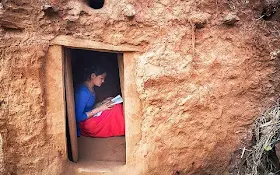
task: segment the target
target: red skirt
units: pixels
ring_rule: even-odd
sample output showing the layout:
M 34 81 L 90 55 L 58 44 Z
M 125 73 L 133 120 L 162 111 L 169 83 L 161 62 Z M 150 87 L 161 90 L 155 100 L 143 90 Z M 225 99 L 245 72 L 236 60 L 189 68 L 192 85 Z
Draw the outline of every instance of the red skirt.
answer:
M 97 117 L 93 117 L 86 120 L 80 123 L 81 134 L 84 136 L 97 137 L 105 137 L 120 136 L 125 134 L 125 125 L 123 112 L 123 108 L 122 104 L 116 104 L 118 105 L 114 105 L 111 109 L 103 111 L 101 115 Z

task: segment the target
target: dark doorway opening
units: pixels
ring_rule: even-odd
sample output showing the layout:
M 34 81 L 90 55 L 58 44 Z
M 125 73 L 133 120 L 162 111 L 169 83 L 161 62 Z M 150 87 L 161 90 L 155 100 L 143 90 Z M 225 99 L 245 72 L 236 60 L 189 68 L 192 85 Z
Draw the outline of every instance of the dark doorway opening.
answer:
M 96 103 L 100 102 L 108 97 L 114 97 L 119 94 L 122 95 L 120 74 L 119 67 L 120 62 L 120 58 L 122 58 L 122 54 L 118 53 L 101 52 L 88 50 L 76 49 L 70 49 L 66 48 L 67 54 L 71 63 L 72 67 L 73 86 L 74 88 L 78 85 L 83 82 L 84 78 L 84 73 L 86 68 L 92 65 L 100 65 L 106 69 L 107 75 L 105 81 L 101 87 L 95 87 L 96 99 Z M 100 138 L 95 138 L 81 136 L 77 138 L 78 144 L 78 162 L 93 162 L 97 161 L 124 162 L 125 165 L 126 150 L 125 136 L 118 137 Z M 70 161 L 72 159 L 71 154 L 71 145 L 69 137 L 73 137 L 69 133 L 71 129 L 67 124 L 67 139 L 68 157 Z
M 101 101 L 108 97 L 114 97 L 119 94 L 121 95 L 119 72 L 117 53 L 110 53 L 93 51 L 76 49 L 71 49 L 72 68 L 73 72 L 73 81 L 74 87 L 79 84 L 83 82 L 83 77 L 85 70 L 85 68 L 89 67 L 91 65 L 99 65 L 106 69 L 107 73 L 106 79 L 104 83 L 103 83 L 101 87 L 95 87 L 96 97 L 96 102 L 100 102 Z

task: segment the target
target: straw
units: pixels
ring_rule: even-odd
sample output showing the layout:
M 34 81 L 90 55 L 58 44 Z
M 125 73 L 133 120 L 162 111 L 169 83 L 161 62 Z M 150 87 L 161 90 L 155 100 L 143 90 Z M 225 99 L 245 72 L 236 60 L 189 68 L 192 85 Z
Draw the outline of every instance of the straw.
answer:
M 256 141 L 256 143 L 250 147 L 250 149 L 243 148 L 241 159 L 243 159 L 242 164 L 239 165 L 239 170 L 238 174 L 251 175 L 273 175 L 279 172 L 279 167 L 271 157 L 271 152 L 272 154 L 276 143 L 280 142 L 280 105 L 279 100 L 276 105 L 266 110 L 261 116 L 257 118 L 254 124 L 253 131 L 254 136 Z

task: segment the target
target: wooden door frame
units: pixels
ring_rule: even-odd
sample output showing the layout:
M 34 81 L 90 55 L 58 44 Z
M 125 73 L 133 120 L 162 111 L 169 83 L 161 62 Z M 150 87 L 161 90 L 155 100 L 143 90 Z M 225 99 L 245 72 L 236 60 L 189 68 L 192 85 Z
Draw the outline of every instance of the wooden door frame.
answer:
M 68 126 L 65 126 L 69 128 L 69 133 L 71 149 L 71 155 L 73 162 L 78 162 L 78 148 L 77 131 L 75 113 L 74 93 L 73 81 L 72 68 L 72 63 L 71 50 L 68 48 L 65 48 L 64 46 L 63 50 L 64 54 L 63 53 L 64 59 L 64 85 L 65 89 L 66 111 L 68 122 Z
M 125 135 L 126 143 L 126 164 L 133 164 L 137 162 L 135 155 L 137 143 L 141 140 L 141 128 L 142 116 L 141 105 L 139 96 L 136 90 L 136 80 L 135 76 L 136 60 L 139 56 L 139 52 L 143 48 L 132 46 L 116 46 L 88 40 L 78 39 L 68 36 L 59 36 L 52 40 L 47 56 L 46 63 L 46 80 L 46 85 L 53 83 L 52 75 L 53 71 L 62 76 L 57 76 L 55 83 L 59 91 L 59 96 L 57 90 L 47 87 L 46 88 L 47 93 L 46 98 L 48 102 L 46 106 L 47 111 L 57 110 L 57 113 L 50 113 L 47 115 L 48 119 L 49 133 L 55 135 L 54 139 L 52 141 L 60 153 L 63 152 L 62 157 L 67 161 L 66 134 L 66 117 L 65 108 L 66 110 L 65 94 L 60 93 L 65 92 L 64 75 L 64 67 L 65 67 L 63 51 L 63 47 L 76 48 L 87 50 L 92 50 L 106 52 L 122 53 L 123 57 L 118 59 L 119 67 L 123 67 L 123 70 L 120 70 L 121 88 L 123 94 L 124 104 L 125 123 L 126 137 Z M 121 61 L 123 64 L 119 65 Z M 55 61 L 55 65 L 51 65 L 54 63 Z

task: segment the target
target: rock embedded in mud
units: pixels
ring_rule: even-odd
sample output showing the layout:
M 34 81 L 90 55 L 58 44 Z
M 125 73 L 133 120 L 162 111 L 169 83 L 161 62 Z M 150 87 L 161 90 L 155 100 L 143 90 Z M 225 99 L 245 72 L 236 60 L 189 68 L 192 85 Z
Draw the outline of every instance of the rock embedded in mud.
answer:
M 67 5 L 67 8 L 68 10 L 64 18 L 64 20 L 66 20 L 72 22 L 77 21 L 80 17 L 80 15 L 83 10 L 82 8 L 82 4 L 78 2 L 74 2 L 70 1 Z
M 210 14 L 206 13 L 194 13 L 196 14 L 192 14 L 188 19 L 190 23 L 194 24 L 196 28 L 202 28 L 206 25 L 208 21 L 211 16 Z
M 224 24 L 229 25 L 233 25 L 241 19 L 237 16 L 237 15 L 233 13 L 230 13 L 228 14 L 224 17 L 222 21 L 223 21 Z
M 277 50 L 273 52 L 271 54 L 272 59 L 273 58 L 280 58 L 280 50 Z
M 54 16 L 58 13 L 58 9 L 55 8 L 50 5 L 46 4 L 41 7 L 42 11 L 44 11 L 44 14 L 47 16 L 51 16 L 49 17 Z
M 128 4 L 124 7 L 123 12 L 126 17 L 132 18 L 136 15 L 136 11 L 133 5 L 132 4 Z

